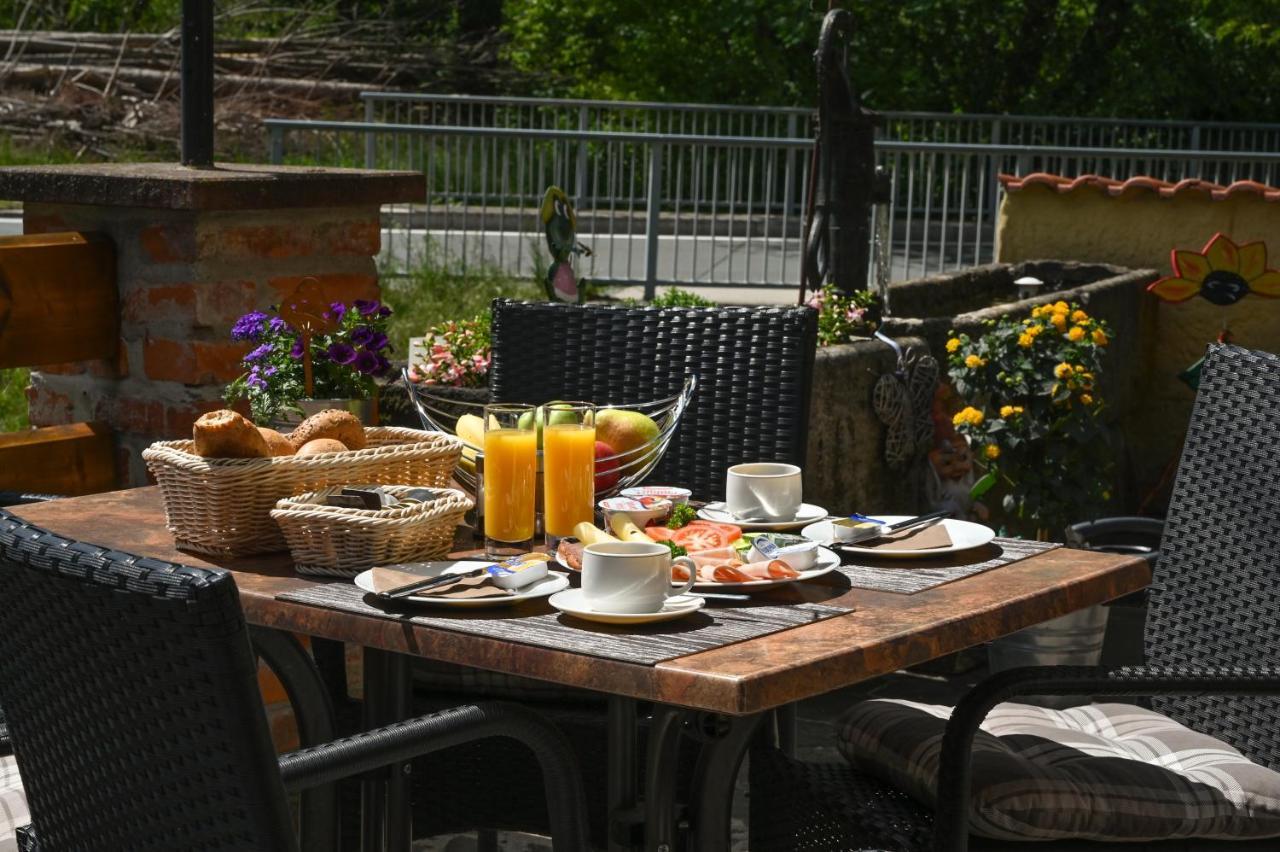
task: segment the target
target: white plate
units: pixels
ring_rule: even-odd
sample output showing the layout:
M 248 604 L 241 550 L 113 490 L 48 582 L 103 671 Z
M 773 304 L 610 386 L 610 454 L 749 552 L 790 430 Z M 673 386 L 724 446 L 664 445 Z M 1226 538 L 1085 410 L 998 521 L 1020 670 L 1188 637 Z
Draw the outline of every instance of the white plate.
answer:
M 757 580 L 741 583 L 733 583 L 699 582 L 694 585 L 694 590 L 745 593 L 763 590 L 811 579 L 827 574 L 839 567 L 841 560 L 839 555 L 826 547 L 819 547 L 817 553 L 817 562 L 814 567 L 802 572 L 796 578 Z
M 822 507 L 812 504 L 803 503 L 794 519 L 770 522 L 745 522 L 736 520 L 723 503 L 712 503 L 698 510 L 697 514 L 699 518 L 717 523 L 731 524 L 739 527 L 745 531 L 784 531 L 808 524 L 827 516 L 828 512 Z
M 814 567 L 802 572 L 796 578 L 784 579 L 756 580 L 743 583 L 712 583 L 703 582 L 695 583 L 694 589 L 704 591 L 730 591 L 742 593 L 748 593 L 811 579 L 829 573 L 837 568 L 841 562 L 839 555 L 825 547 L 819 547 L 817 553 L 817 563 Z M 557 551 L 556 562 L 568 570 L 577 573 L 581 572 L 567 565 Z
M 952 541 L 951 547 L 922 550 L 900 549 L 879 549 L 867 552 L 867 556 L 898 558 L 927 558 L 955 553 L 983 546 L 991 542 L 995 536 L 994 530 L 981 524 L 947 518 L 942 521 Z M 811 540 L 826 544 L 831 541 L 831 521 L 824 520 L 807 526 L 801 531 L 801 535 Z M 870 516 L 889 524 L 907 520 L 913 516 L 902 516 L 874 514 Z M 856 549 L 850 548 L 845 552 L 856 553 Z
M 705 599 L 697 595 L 687 594 L 672 596 L 665 601 L 662 611 L 648 613 L 621 613 L 598 611 L 589 606 L 581 589 L 569 589 L 553 595 L 548 602 L 556 609 L 581 619 L 611 624 L 641 624 L 675 620 L 692 614 L 705 605 Z
M 410 595 L 403 599 L 415 603 L 457 608 L 473 608 L 511 605 L 522 601 L 546 597 L 568 588 L 569 580 L 566 574 L 556 571 L 549 571 L 546 577 L 507 596 L 478 599 L 456 599 L 427 595 Z M 438 561 L 397 565 L 396 570 L 424 577 L 438 576 L 445 573 L 459 573 L 476 568 L 481 564 L 478 560 L 460 561 Z M 373 593 L 372 574 L 371 570 L 360 573 L 354 580 L 355 584 L 364 591 Z

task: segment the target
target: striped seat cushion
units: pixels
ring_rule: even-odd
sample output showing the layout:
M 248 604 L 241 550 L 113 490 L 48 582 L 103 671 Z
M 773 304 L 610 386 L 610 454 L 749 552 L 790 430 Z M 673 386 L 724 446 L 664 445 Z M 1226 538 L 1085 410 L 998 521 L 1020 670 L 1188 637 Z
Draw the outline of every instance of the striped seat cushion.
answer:
M 0 852 L 14 852 L 18 849 L 15 832 L 20 827 L 27 825 L 30 821 L 26 798 L 18 772 L 15 757 L 10 756 L 0 756 Z
M 971 830 L 975 835 L 1004 840 L 1079 839 L 1116 842 L 1192 838 L 1242 839 L 1280 836 L 1280 773 L 1254 763 L 1222 741 L 1195 732 L 1155 712 L 1127 704 L 1102 704 L 1058 710 L 1007 702 L 994 709 L 983 723 L 974 743 Z M 857 769 L 889 783 L 927 805 L 933 807 L 941 740 L 952 708 L 879 698 L 857 704 L 843 721 L 839 741 L 840 750 Z

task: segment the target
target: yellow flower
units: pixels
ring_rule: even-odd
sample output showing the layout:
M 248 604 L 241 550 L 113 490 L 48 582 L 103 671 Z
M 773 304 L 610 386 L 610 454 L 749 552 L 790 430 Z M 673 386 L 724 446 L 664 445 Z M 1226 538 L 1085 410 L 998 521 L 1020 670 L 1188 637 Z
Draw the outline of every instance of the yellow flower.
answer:
M 1064 332 L 1068 323 L 1067 317 L 1065 313 L 1059 313 L 1055 312 L 1052 317 L 1052 321 L 1058 332 Z
M 1085 329 L 1081 326 L 1077 325 L 1071 328 L 1067 334 L 1068 339 L 1072 342 L 1079 342 L 1085 337 L 1086 333 Z
M 964 363 L 966 367 L 970 369 L 977 369 L 986 365 L 988 360 L 973 354 L 966 356 Z
M 1001 452 L 1000 447 L 994 444 L 990 444 L 985 447 L 984 453 L 986 458 L 990 460 L 994 460 L 999 458 Z
M 1023 348 L 1032 348 L 1036 336 L 1029 333 L 1023 332 L 1018 339 L 1018 345 Z
M 1070 310 L 1069 305 L 1064 301 L 1059 301 L 1053 305 L 1053 312 L 1056 314 L 1061 314 L 1066 315 Z
M 1001 407 L 1000 411 L 1000 415 L 1002 419 L 1007 419 L 1013 416 L 1014 411 L 1014 407 L 1010 405 L 1006 405 Z
M 1054 374 L 1056 378 L 1061 379 L 1069 378 L 1074 373 L 1071 365 L 1065 362 L 1062 362 L 1054 367 Z
M 978 426 L 984 422 L 985 417 L 981 411 L 971 406 L 965 408 L 953 416 L 953 425 L 959 426 L 963 425 Z
M 1084 310 L 1076 309 L 1071 315 L 1071 321 L 1075 323 L 1083 323 L 1089 320 L 1088 314 Z
M 1090 394 L 1084 393 L 1079 398 L 1081 403 L 1086 406 L 1091 406 L 1094 402 L 1093 398 Z
M 957 351 L 962 344 L 958 338 L 950 338 L 946 344 L 946 351 L 949 353 L 953 353 Z
M 1104 347 L 1107 346 L 1109 341 L 1104 331 L 1100 327 L 1092 332 L 1092 339 L 1095 344 L 1100 347 Z
M 1046 305 L 1037 307 L 1032 310 L 1031 317 L 1034 319 L 1039 319 L 1047 312 L 1051 314 L 1052 310 L 1051 306 Z
M 1037 324 L 1029 327 L 1026 331 L 1034 337 L 1038 335 L 1043 332 L 1045 327 Z

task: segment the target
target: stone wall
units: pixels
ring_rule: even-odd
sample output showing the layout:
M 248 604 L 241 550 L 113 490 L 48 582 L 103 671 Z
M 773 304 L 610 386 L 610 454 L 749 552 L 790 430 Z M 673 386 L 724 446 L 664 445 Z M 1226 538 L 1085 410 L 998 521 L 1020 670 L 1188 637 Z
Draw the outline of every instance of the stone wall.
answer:
M 344 299 L 377 298 L 379 289 L 375 260 L 381 241 L 380 208 L 383 201 L 409 200 L 422 192 L 420 175 L 320 170 L 257 170 L 250 166 L 197 172 L 169 165 L 129 165 L 86 169 L 0 170 L 0 197 L 24 199 L 24 232 L 84 231 L 106 234 L 115 243 L 121 338 L 118 354 L 110 360 L 40 366 L 32 372 L 28 392 L 30 419 L 35 427 L 93 420 L 109 426 L 117 436 L 117 468 L 122 485 L 145 484 L 147 475 L 139 452 L 154 440 L 187 437 L 198 415 L 222 406 L 224 385 L 241 374 L 240 361 L 248 346 L 230 339 L 230 327 L 241 314 L 275 305 L 309 275 L 334 288 Z M 314 183 L 329 184 L 315 195 Z M 348 186 L 332 184 L 335 175 Z M 92 203 L 68 203 L 69 197 Z
M 1092 177 L 1069 181 L 1044 174 L 1008 180 L 997 229 L 998 258 L 1006 263 L 1044 256 L 1152 268 L 1162 275 L 1171 275 L 1171 251 L 1180 248 L 1198 252 L 1215 233 L 1222 232 L 1238 244 L 1263 240 L 1270 249 L 1269 267 L 1280 267 L 1280 192 L 1244 181 L 1226 188 L 1193 180 L 1173 185 L 1141 177 L 1124 182 Z M 1136 377 L 1123 431 L 1132 449 L 1133 475 L 1144 491 L 1153 491 L 1158 503 L 1168 489 L 1156 489 L 1168 467 L 1176 461 L 1188 423 L 1195 393 L 1176 376 L 1200 357 L 1226 325 L 1235 344 L 1280 353 L 1280 300 L 1249 296 L 1225 309 L 1198 297 L 1178 304 L 1165 303 L 1144 291 L 1133 306 L 1128 325 L 1141 336 L 1142 346 L 1134 353 Z

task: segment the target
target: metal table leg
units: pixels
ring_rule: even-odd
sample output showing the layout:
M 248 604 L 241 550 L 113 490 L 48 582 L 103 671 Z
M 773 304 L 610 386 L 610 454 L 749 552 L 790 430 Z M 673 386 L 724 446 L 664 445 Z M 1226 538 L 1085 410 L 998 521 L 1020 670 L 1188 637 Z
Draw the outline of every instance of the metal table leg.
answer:
M 328 742 L 335 738 L 335 719 L 329 691 L 314 661 L 296 638 L 291 633 L 258 626 L 250 626 L 250 635 L 256 656 L 271 669 L 285 689 L 295 718 L 301 747 L 306 747 Z M 301 814 L 299 831 L 302 848 L 324 852 L 335 849 L 340 834 L 337 784 L 326 784 L 305 791 L 300 794 Z
M 798 729 L 798 706 L 794 704 L 788 704 L 779 707 L 772 711 L 776 728 L 776 745 L 788 758 L 795 758 L 796 752 Z
M 643 821 L 637 800 L 637 709 L 635 700 L 618 696 L 610 696 L 608 700 L 607 732 L 607 852 L 634 852 L 637 848 L 637 827 Z
M 362 849 L 366 852 L 385 849 L 391 852 L 408 852 L 412 841 L 411 814 L 408 804 L 408 775 L 410 763 L 405 762 L 392 765 L 383 771 L 372 775 L 362 782 Z M 406 656 L 369 648 L 364 648 L 364 681 L 363 726 L 367 730 L 408 719 L 410 707 L 410 661 Z
M 737 776 L 747 749 L 763 717 L 762 713 L 750 716 L 720 717 L 719 729 L 702 748 L 695 766 L 692 790 L 692 840 L 690 848 L 699 852 L 717 852 L 728 849 L 732 807 Z
M 678 772 L 679 747 L 686 711 L 674 707 L 656 706 L 650 726 L 646 760 L 644 801 L 645 819 L 645 837 L 644 848 L 650 852 L 673 852 L 676 848 L 677 822 L 676 811 L 676 788 Z

